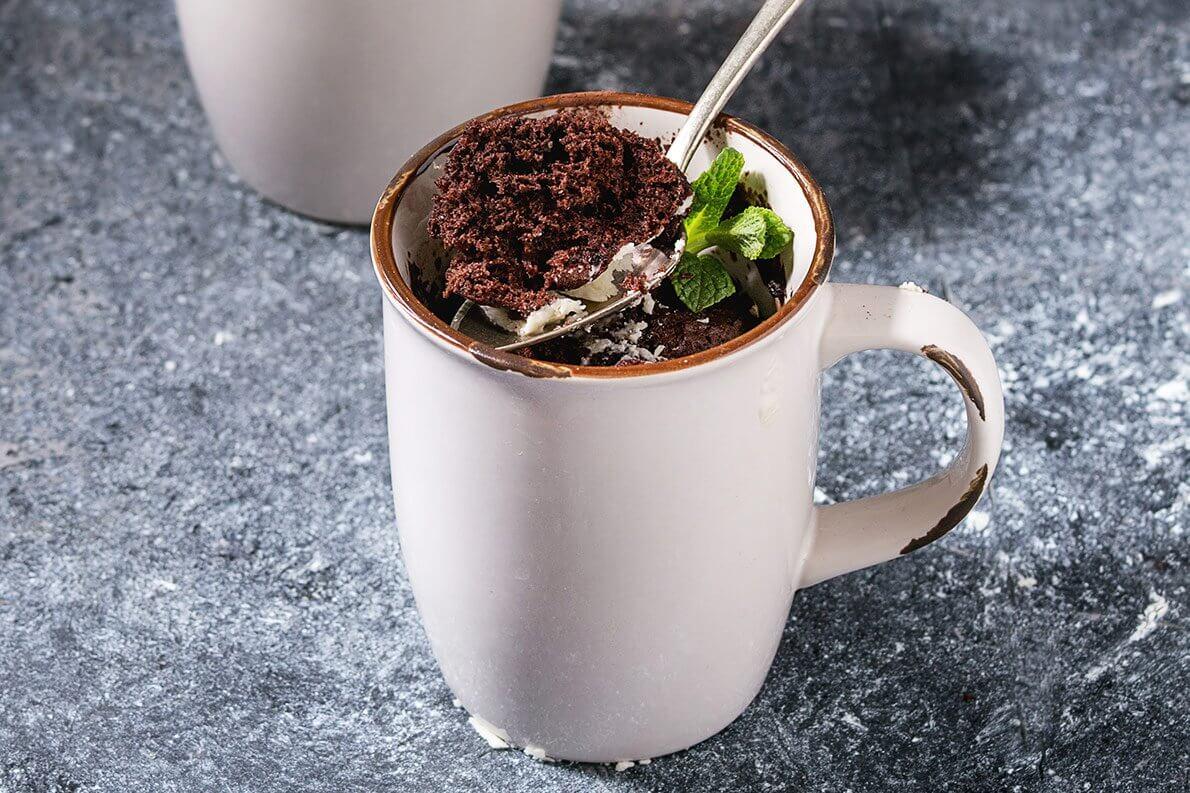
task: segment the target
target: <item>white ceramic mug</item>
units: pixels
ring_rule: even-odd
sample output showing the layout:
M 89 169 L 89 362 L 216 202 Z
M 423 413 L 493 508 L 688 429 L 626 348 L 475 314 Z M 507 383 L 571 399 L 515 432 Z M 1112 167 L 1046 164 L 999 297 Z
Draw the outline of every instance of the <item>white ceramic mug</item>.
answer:
M 569 760 L 608 762 L 647 758 L 689 747 L 736 719 L 756 694 L 774 657 L 796 589 L 907 553 L 939 538 L 961 521 L 980 497 L 998 460 L 1004 425 L 1002 390 L 990 348 L 967 316 L 941 299 L 903 288 L 825 283 L 835 240 L 826 198 L 805 169 L 781 144 L 739 119 L 721 122 L 691 167 L 696 175 L 724 144 L 743 152 L 747 180 L 794 229 L 788 299 L 774 317 L 724 346 L 670 362 L 618 368 L 578 367 L 531 361 L 484 347 L 453 331 L 416 301 L 408 283 L 410 262 L 427 263 L 439 253 L 424 231 L 436 162 L 447 154 L 458 128 L 435 140 L 407 163 L 378 202 L 372 228 L 372 254 L 382 288 L 390 452 L 397 523 L 406 567 L 431 645 L 449 686 L 468 710 L 505 733 L 510 743 Z M 849 353 L 876 348 L 900 349 L 933 359 L 955 378 L 966 403 L 967 443 L 948 468 L 925 482 L 895 492 L 822 508 L 813 505 L 821 372 Z M 608 107 L 613 123 L 651 137 L 668 138 L 679 128 L 689 104 L 649 96 L 597 93 L 550 97 L 495 112 L 548 113 L 566 105 Z
M 392 171 L 430 136 L 491 107 L 539 95 L 551 55 L 561 0 L 231 0 L 177 0 L 176 5 L 187 59 L 205 109 L 223 153 L 245 181 L 271 199 L 301 213 L 337 222 L 367 223 L 378 195 Z

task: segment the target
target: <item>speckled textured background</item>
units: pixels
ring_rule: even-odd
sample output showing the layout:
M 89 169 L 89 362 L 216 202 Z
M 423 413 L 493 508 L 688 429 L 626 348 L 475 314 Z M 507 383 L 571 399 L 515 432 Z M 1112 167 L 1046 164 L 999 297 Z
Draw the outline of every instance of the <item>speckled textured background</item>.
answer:
M 169 4 L 0 0 L 0 792 L 210 790 L 1184 791 L 1190 762 L 1187 494 L 1187 272 L 1190 250 L 1190 6 L 1181 0 L 972 0 L 813 0 L 745 84 L 729 109 L 768 128 L 803 157 L 831 197 L 840 231 L 835 281 L 923 282 L 968 310 L 993 342 L 1005 380 L 1010 425 L 993 490 L 967 522 L 923 553 L 801 592 L 766 688 L 737 724 L 690 751 L 626 771 L 539 764 L 520 754 L 488 751 L 453 707 L 428 650 L 399 560 L 386 468 L 379 307 L 363 232 L 321 225 L 270 206 L 238 181 L 217 153 L 186 72 Z M 909 357 L 872 353 L 848 359 L 827 377 L 820 485 L 825 498 L 855 498 L 919 478 L 948 458 L 961 438 L 960 404 L 943 373 Z M 755 1 L 568 2 L 548 89 L 623 88 L 694 98 L 749 17 Z

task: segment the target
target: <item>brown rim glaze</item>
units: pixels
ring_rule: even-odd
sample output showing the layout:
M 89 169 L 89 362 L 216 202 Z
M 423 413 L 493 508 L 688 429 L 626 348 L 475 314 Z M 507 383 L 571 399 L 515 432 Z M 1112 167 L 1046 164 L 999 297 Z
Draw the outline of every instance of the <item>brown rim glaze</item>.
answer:
M 985 405 L 981 391 L 969 368 L 958 357 L 936 345 L 926 345 L 920 349 L 923 355 L 941 366 L 948 372 L 975 407 L 981 420 L 986 421 Z
M 937 524 L 921 537 L 913 539 L 900 550 L 900 554 L 904 555 L 930 544 L 947 534 L 963 520 L 975 506 L 981 497 L 988 478 L 988 465 L 984 464 L 976 471 L 976 475 L 970 483 L 967 489 L 957 503 L 941 518 Z
M 835 236 L 832 216 L 823 192 L 804 165 L 778 141 L 757 128 L 734 117 L 724 115 L 715 121 L 716 127 L 742 134 L 766 150 L 792 174 L 809 201 L 817 237 L 814 254 L 804 280 L 774 315 L 742 335 L 709 350 L 673 360 L 622 367 L 573 365 L 539 361 L 500 351 L 469 338 L 438 318 L 414 296 L 411 289 L 400 275 L 392 242 L 395 214 L 407 186 L 433 156 L 458 136 L 469 121 L 444 133 L 414 154 L 394 177 L 378 201 L 371 225 L 371 251 L 375 270 L 385 294 L 418 327 L 472 357 L 479 363 L 532 377 L 628 378 L 681 370 L 724 357 L 764 337 L 795 315 L 827 277 L 834 256 Z M 583 106 L 634 106 L 686 114 L 693 107 L 685 101 L 651 95 L 616 92 L 580 92 L 551 96 L 509 105 L 478 116 L 475 120 Z

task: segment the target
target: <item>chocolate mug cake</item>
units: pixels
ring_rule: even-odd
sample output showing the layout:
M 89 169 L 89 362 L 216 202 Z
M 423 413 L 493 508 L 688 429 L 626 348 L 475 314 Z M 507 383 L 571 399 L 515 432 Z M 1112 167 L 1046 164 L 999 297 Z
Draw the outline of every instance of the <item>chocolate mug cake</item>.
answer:
M 786 275 L 777 258 L 793 237 L 787 226 L 741 187 L 742 156 L 728 148 L 693 185 L 663 153 L 659 142 L 613 126 L 603 113 L 588 109 L 569 109 L 544 117 L 501 117 L 473 122 L 461 134 L 438 178 L 427 230 L 447 251 L 448 260 L 439 293 L 426 301 L 447 322 L 463 297 L 478 304 L 489 321 L 507 329 L 563 324 L 584 315 L 583 299 L 603 299 L 616 293 L 610 285 L 611 269 L 628 265 L 633 245 L 644 242 L 682 255 L 670 278 L 643 293 L 637 304 L 595 324 L 517 351 L 538 360 L 584 365 L 624 366 L 683 357 L 717 346 L 753 328 L 785 298 Z

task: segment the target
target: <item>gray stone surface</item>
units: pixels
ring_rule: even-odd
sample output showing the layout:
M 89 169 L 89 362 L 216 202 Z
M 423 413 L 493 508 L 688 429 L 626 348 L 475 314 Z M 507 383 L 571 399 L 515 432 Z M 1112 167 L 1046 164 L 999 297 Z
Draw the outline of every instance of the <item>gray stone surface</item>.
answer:
M 0 791 L 369 790 L 1186 791 L 1190 749 L 1187 508 L 1187 269 L 1190 258 L 1190 7 L 1182 0 L 971 0 L 813 0 L 745 85 L 730 109 L 767 127 L 804 157 L 834 202 L 841 247 L 835 280 L 926 283 L 967 309 L 993 340 L 1007 386 L 1009 429 L 1002 468 L 978 512 L 942 542 L 904 560 L 826 583 L 798 595 L 769 683 L 738 723 L 692 750 L 626 771 L 538 764 L 522 755 L 487 751 L 453 707 L 428 650 L 399 560 L 386 466 L 378 305 L 363 232 L 322 225 L 272 207 L 239 182 L 218 155 L 185 70 L 169 4 L 0 0 Z M 853 498 L 916 479 L 943 462 L 962 436 L 958 402 L 946 378 L 916 360 L 874 353 L 849 359 L 827 377 L 820 485 L 826 498 Z M 568 4 L 549 88 L 626 88 L 694 98 L 756 2 L 583 0 Z

